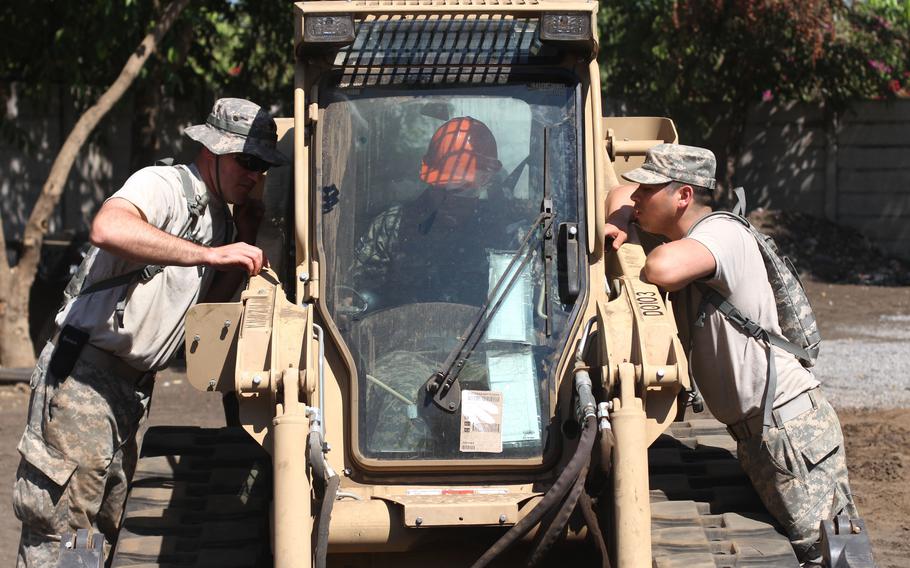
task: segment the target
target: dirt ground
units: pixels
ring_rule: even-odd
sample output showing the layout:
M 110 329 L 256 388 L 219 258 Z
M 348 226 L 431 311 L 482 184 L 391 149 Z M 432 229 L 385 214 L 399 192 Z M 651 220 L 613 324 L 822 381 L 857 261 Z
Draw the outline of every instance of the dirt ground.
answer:
M 861 512 L 872 535 L 877 562 L 881 568 L 908 567 L 910 555 L 910 482 L 910 408 L 862 408 L 863 383 L 856 386 L 855 408 L 842 407 L 838 409 L 844 427 L 852 486 Z M 856 326 L 873 326 L 884 318 L 904 318 L 910 315 L 910 287 L 875 287 L 813 283 L 806 284 L 820 321 L 824 339 L 848 339 Z M 16 447 L 25 419 L 28 391 L 26 385 L 0 386 L 0 566 L 14 566 L 19 527 L 9 504 L 12 483 L 19 458 Z M 153 424 L 191 424 L 216 427 L 221 421 L 221 407 L 218 397 L 195 392 L 177 372 L 164 372 L 158 379 L 149 422 Z M 908 382 L 902 378 L 897 388 L 908 388 Z

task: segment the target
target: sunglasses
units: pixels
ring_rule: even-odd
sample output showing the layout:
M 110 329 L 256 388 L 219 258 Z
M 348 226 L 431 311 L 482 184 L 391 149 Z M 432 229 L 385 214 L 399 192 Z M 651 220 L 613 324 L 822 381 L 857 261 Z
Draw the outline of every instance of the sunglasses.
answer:
M 271 164 L 252 154 L 241 153 L 233 155 L 235 160 L 243 169 L 253 172 L 264 173 L 271 167 Z

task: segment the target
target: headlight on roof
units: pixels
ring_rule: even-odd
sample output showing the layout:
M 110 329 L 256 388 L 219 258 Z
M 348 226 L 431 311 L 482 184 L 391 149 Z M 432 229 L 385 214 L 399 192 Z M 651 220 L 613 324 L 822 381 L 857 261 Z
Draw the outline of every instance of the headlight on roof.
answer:
M 593 53 L 594 41 L 590 13 L 577 12 L 573 13 L 543 13 L 540 18 L 540 41 L 563 44 L 574 50 L 585 49 Z
M 354 31 L 354 22 L 353 15 L 339 14 L 341 15 L 308 15 L 304 18 L 302 43 L 301 48 L 305 51 L 322 51 L 336 48 L 353 43 L 355 38 Z

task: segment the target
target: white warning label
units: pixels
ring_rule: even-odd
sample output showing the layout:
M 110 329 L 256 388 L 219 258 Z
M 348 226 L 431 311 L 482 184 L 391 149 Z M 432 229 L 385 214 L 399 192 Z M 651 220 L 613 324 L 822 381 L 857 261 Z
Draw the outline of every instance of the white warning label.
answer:
M 461 407 L 460 452 L 475 452 L 502 453 L 502 417 L 503 399 L 502 392 L 462 390 Z

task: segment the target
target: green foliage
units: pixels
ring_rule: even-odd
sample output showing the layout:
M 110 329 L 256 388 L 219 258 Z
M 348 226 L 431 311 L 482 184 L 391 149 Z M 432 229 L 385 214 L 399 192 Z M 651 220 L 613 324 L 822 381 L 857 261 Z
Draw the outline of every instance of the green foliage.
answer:
M 735 154 L 749 106 L 762 100 L 819 102 L 837 111 L 855 100 L 896 96 L 910 81 L 910 17 L 910 0 L 883 0 L 847 5 L 835 0 L 604 0 L 599 17 L 603 87 L 608 101 L 622 101 L 627 112 L 674 116 L 689 142 L 702 143 L 715 135 L 719 125 L 724 132 L 726 155 Z
M 208 94 L 248 96 L 267 105 L 277 104 L 288 107 L 291 96 L 292 3 L 282 0 L 199 0 L 188 5 L 138 79 L 134 89 L 161 88 L 162 94 L 184 98 L 213 98 Z M 65 85 L 85 107 L 116 78 L 131 52 L 150 28 L 167 1 L 104 0 L 31 2 L 16 0 L 0 7 L 0 29 L 4 30 L 5 49 L 0 51 L 0 82 L 18 82 L 26 97 L 35 98 L 50 86 Z
M 631 104 L 665 110 L 684 105 L 711 103 L 732 104 L 771 98 L 825 102 L 839 106 L 861 97 L 889 96 L 893 91 L 890 81 L 900 78 L 909 67 L 910 0 L 880 0 L 848 7 L 830 0 L 807 0 L 799 3 L 774 0 L 611 0 L 604 4 L 600 18 L 602 68 L 606 92 Z

